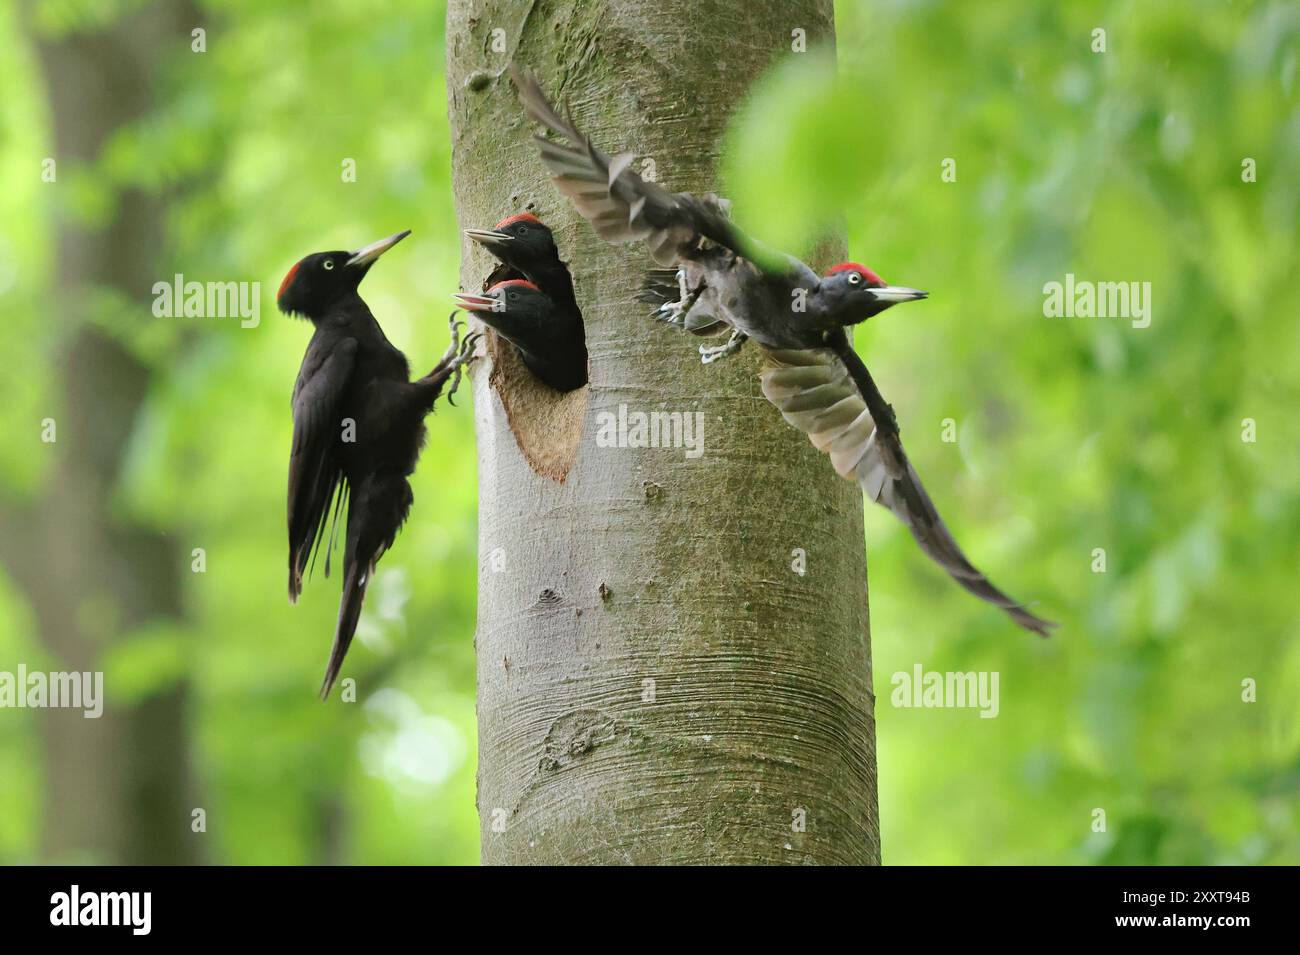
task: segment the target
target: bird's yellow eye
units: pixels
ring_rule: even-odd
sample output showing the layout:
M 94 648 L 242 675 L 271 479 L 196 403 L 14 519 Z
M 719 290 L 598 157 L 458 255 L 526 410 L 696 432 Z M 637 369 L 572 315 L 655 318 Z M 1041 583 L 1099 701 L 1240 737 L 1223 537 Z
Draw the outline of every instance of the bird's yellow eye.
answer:
M 322 267 L 326 270 L 331 270 L 334 268 L 334 264 L 333 260 L 325 260 Z

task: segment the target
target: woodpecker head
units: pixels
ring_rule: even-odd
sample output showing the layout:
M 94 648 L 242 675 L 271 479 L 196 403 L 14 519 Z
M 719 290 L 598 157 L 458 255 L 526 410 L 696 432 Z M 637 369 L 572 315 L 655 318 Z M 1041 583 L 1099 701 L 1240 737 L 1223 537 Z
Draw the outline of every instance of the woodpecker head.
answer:
M 411 233 L 405 230 L 352 252 L 344 251 L 319 252 L 307 256 L 294 265 L 284 277 L 277 294 L 277 305 L 283 313 L 300 315 L 314 321 L 323 316 L 331 306 L 355 292 L 357 287 L 373 263 L 385 252 Z
M 539 322 L 550 312 L 552 305 L 550 299 L 531 282 L 521 279 L 512 279 L 495 284 L 483 294 L 467 293 L 454 293 L 457 304 L 474 314 L 490 326 L 497 327 L 504 324 L 516 325 L 520 319 L 532 319 Z M 503 323 L 500 318 L 503 314 L 512 320 L 508 323 Z
M 502 219 L 492 230 L 466 229 L 465 234 L 512 268 L 525 273 L 532 272 L 537 266 L 556 261 L 559 257 L 552 232 L 540 219 L 528 213 L 521 213 Z
M 857 324 L 900 302 L 912 301 L 926 298 L 928 293 L 911 288 L 887 285 L 875 272 L 857 263 L 842 263 L 831 268 L 821 282 L 817 293 L 825 309 L 843 325 Z

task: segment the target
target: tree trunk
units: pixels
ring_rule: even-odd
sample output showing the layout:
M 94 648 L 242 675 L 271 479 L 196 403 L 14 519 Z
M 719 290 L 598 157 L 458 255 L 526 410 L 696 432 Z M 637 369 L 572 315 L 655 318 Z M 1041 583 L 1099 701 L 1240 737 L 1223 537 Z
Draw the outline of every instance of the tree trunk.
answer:
M 107 646 L 135 628 L 182 616 L 181 579 L 189 559 L 173 539 L 129 525 L 114 514 L 112 499 L 123 456 L 149 387 L 151 371 L 120 342 L 86 322 L 95 288 L 111 288 L 137 303 L 149 322 L 147 291 L 161 276 L 157 257 L 163 241 L 162 201 L 134 189 L 116 194 L 116 212 L 107 227 L 90 229 L 65 217 L 59 221 L 48 320 L 61 326 L 68 344 L 61 358 L 62 407 L 56 416 L 57 442 L 47 446 L 57 459 L 39 496 L 21 507 L 0 507 L 0 558 L 27 596 L 54 669 L 98 671 Z M 42 861 L 130 864 L 186 864 L 200 859 L 199 840 L 190 827 L 194 797 L 187 728 L 188 683 L 181 679 L 145 699 L 124 706 L 106 682 L 104 715 L 86 720 L 80 710 L 50 709 L 38 714 L 44 754 Z M 156 67 L 168 49 L 187 49 L 195 16 L 189 4 L 162 4 L 124 16 L 108 27 L 35 38 L 49 100 L 59 184 L 72 180 L 72 172 L 96 161 L 112 136 L 145 113 L 152 102 Z M 25 9 L 29 28 L 37 11 Z
M 830 0 L 538 0 L 450 0 L 447 21 L 447 63 L 458 225 L 487 228 L 508 213 L 530 209 L 552 226 L 574 275 L 591 357 L 591 385 L 561 399 L 532 383 L 518 361 L 494 340 L 473 375 L 480 475 L 480 568 L 478 618 L 479 810 L 486 863 L 877 863 L 879 852 L 869 639 L 861 497 L 758 393 L 756 347 L 710 367 L 699 364 L 696 340 L 654 321 L 634 298 L 650 260 L 645 247 L 604 245 L 549 184 L 506 69 L 512 58 L 536 73 L 543 86 L 605 150 L 635 152 L 635 169 L 674 190 L 711 191 L 724 128 L 733 109 L 774 58 L 790 54 L 792 30 L 804 29 L 810 43 L 834 43 Z M 634 428 L 636 413 L 663 411 L 703 418 L 702 455 L 681 447 L 603 447 L 622 406 Z M 492 265 L 486 254 L 465 241 L 461 284 L 476 290 Z

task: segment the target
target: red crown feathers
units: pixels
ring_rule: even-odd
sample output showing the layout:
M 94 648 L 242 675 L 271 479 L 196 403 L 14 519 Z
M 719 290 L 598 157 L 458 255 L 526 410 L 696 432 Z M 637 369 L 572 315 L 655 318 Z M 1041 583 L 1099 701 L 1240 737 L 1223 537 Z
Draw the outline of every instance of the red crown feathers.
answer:
M 832 275 L 843 272 L 850 271 L 858 272 L 869 285 L 884 286 L 888 284 L 872 270 L 858 263 L 847 262 L 835 265 L 828 270 L 827 275 Z
M 301 263 L 299 262 L 293 265 L 287 273 L 282 281 L 277 294 L 277 299 L 284 296 L 286 290 L 292 282 Z
M 529 213 L 519 213 L 505 218 L 498 222 L 494 228 L 495 231 L 500 231 L 509 225 L 519 221 L 525 221 L 534 223 L 538 225 L 543 225 L 540 219 Z
M 495 284 L 488 289 L 489 293 L 500 288 L 514 286 L 527 288 L 536 291 L 540 291 L 534 283 L 523 279 L 509 279 Z

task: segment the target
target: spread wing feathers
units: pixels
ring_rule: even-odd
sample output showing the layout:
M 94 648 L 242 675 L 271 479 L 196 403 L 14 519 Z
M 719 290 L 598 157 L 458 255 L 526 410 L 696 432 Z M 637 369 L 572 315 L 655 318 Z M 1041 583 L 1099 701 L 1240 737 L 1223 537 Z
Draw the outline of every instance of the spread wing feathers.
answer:
M 857 482 L 870 499 L 888 508 L 907 526 L 922 549 L 969 592 L 1004 609 L 1018 625 L 1045 637 L 1056 624 L 1038 617 L 997 588 L 966 558 L 937 512 L 905 454 L 897 435 L 878 431 L 858 387 L 845 366 L 830 349 L 765 351 L 769 360 L 760 373 L 762 392 L 781 412 L 786 421 L 806 434 L 819 451 L 828 454 L 838 475 Z
M 288 591 L 291 602 L 295 602 L 301 591 L 303 570 L 323 540 L 332 502 L 336 522 L 348 490 L 334 450 L 339 432 L 338 403 L 352 372 L 357 345 L 354 339 L 345 339 L 320 350 L 309 348 L 295 387 L 292 403 L 294 425 L 288 484 L 289 577 Z M 330 567 L 327 553 L 326 574 Z
M 542 159 L 557 186 L 604 240 L 615 243 L 646 240 L 657 263 L 673 265 L 696 248 L 703 237 L 740 254 L 743 238 L 728 219 L 723 201 L 714 196 L 697 197 L 686 193 L 672 193 L 642 178 L 630 168 L 634 156 L 626 152 L 612 157 L 594 146 L 569 117 L 562 117 L 549 102 L 535 79 L 512 65 L 511 72 L 528 116 L 568 142 L 561 142 L 537 136 Z

